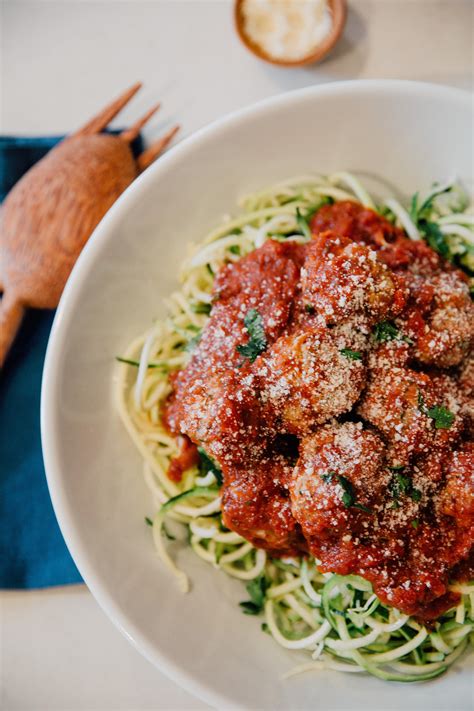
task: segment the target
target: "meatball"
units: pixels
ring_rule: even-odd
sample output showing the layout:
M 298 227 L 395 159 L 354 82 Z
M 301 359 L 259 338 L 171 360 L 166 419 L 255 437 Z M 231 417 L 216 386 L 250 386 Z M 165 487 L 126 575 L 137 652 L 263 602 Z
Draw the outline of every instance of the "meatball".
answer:
M 445 368 L 458 365 L 466 355 L 474 342 L 474 305 L 471 300 L 467 284 L 460 272 L 453 270 L 429 276 L 411 276 L 406 280 L 410 291 L 410 301 L 408 309 L 397 321 L 414 342 L 413 351 L 414 358 L 424 364 Z
M 290 487 L 291 504 L 294 517 L 300 523 L 312 553 L 321 560 L 324 568 L 345 574 L 351 571 L 356 562 L 363 562 L 370 567 L 380 560 L 372 544 L 365 545 L 363 539 L 367 536 L 369 523 L 383 500 L 390 480 L 390 472 L 383 468 L 384 456 L 384 444 L 376 434 L 362 429 L 362 423 L 327 424 L 301 441 L 300 456 L 292 476 Z
M 325 323 L 334 324 L 350 320 L 355 321 L 359 329 L 366 330 L 379 321 L 390 318 L 400 312 L 405 303 L 405 294 L 397 277 L 381 262 L 377 259 L 377 253 L 364 245 L 351 242 L 347 237 L 340 237 L 330 231 L 317 236 L 308 248 L 307 257 L 302 270 L 302 284 L 303 298 L 313 307 Z
M 273 555 L 293 555 L 306 551 L 307 547 L 300 528 L 292 514 L 288 491 L 285 485 L 291 474 L 292 466 L 282 457 L 274 455 L 253 461 L 249 466 L 224 467 L 224 483 L 222 503 L 223 522 L 229 529 L 235 531 L 257 547 L 266 549 Z
M 389 442 L 391 459 L 396 464 L 407 465 L 413 456 L 427 454 L 433 447 L 444 448 L 458 437 L 463 421 L 449 410 L 438 397 L 438 390 L 434 381 L 426 374 L 403 367 L 394 366 L 391 360 L 386 358 L 386 348 L 381 348 L 371 359 L 371 367 L 367 387 L 358 405 L 357 410 L 360 416 L 379 430 Z
M 323 207 L 315 214 L 311 224 L 313 235 L 330 229 L 340 235 L 376 250 L 378 259 L 395 271 L 400 272 L 407 270 L 425 275 L 440 272 L 442 260 L 439 255 L 423 241 L 414 241 L 408 238 L 403 230 L 394 226 L 385 218 L 372 210 L 352 201 L 343 201 Z
M 258 394 L 251 386 L 239 382 L 238 375 L 233 371 L 215 371 L 198 377 L 197 372 L 189 379 L 189 371 L 180 371 L 182 381 L 178 381 L 178 388 L 171 397 L 165 412 L 165 420 L 170 430 L 175 434 L 185 434 L 194 442 L 201 445 L 221 465 L 237 461 L 256 452 L 266 443 L 265 434 L 260 424 Z
M 458 526 L 464 528 L 471 528 L 474 537 L 474 442 L 468 442 L 461 450 L 453 452 L 447 467 L 445 486 L 440 495 L 440 509 L 442 513 L 455 519 Z
M 365 370 L 363 354 L 367 347 L 367 339 L 362 335 L 339 329 L 313 328 L 309 327 L 279 339 L 267 352 L 257 370 L 257 374 L 261 380 L 261 398 L 268 417 L 277 421 L 282 432 L 302 434 L 333 417 L 349 410 L 358 398 L 365 381 Z

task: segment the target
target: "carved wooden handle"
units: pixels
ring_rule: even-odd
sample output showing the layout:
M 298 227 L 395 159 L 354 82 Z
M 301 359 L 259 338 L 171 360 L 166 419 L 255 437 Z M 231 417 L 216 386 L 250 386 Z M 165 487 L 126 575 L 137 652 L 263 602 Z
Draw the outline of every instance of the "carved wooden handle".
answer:
M 24 306 L 14 297 L 10 297 L 8 293 L 4 293 L 0 301 L 0 369 L 3 365 L 7 354 L 21 324 L 25 311 Z

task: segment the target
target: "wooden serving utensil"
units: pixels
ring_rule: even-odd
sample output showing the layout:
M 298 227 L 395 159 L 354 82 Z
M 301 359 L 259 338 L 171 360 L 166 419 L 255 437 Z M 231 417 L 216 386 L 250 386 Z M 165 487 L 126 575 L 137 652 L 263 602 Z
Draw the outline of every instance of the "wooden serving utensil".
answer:
M 142 84 L 136 83 L 76 132 L 66 137 L 23 176 L 6 197 L 0 212 L 0 292 L 4 292 L 0 302 L 0 363 L 1 367 L 20 326 L 26 308 L 52 309 L 57 306 L 65 284 L 80 253 L 92 232 L 109 208 L 140 172 L 146 169 L 164 149 L 178 130 L 176 125 L 135 159 L 129 146 L 138 135 L 140 130 L 160 106 L 154 106 L 130 128 L 117 135 L 100 133 L 138 91 Z

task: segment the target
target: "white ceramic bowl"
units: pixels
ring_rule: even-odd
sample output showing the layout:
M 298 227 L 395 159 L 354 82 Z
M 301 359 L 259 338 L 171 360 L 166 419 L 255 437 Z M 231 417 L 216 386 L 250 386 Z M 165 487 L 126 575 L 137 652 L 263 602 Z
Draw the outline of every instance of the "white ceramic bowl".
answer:
M 130 187 L 104 218 L 83 252 L 69 280 L 56 317 L 48 349 L 42 390 L 42 433 L 45 462 L 53 504 L 66 542 L 84 579 L 104 610 L 139 650 L 168 675 L 213 706 L 276 709 L 425 709 L 468 708 L 472 687 L 465 661 L 445 677 L 421 686 L 391 685 L 363 675 L 345 675 L 335 672 L 305 675 L 283 682 L 281 675 L 293 666 L 296 658 L 260 631 L 260 620 L 242 615 L 236 603 L 247 595 L 240 583 L 211 568 L 188 551 L 181 552 L 178 563 L 190 573 L 194 589 L 185 597 L 178 592 L 175 581 L 157 559 L 143 516 L 153 512 L 142 477 L 141 461 L 117 417 L 112 396 L 114 356 L 123 352 L 128 342 L 163 313 L 162 298 L 174 288 L 178 266 L 188 241 L 199 239 L 229 211 L 233 211 L 239 194 L 303 172 L 356 171 L 385 179 L 385 194 L 410 193 L 451 175 L 472 179 L 472 104 L 469 94 L 433 85 L 387 81 L 362 81 L 326 85 L 279 96 L 214 123 L 172 149 Z

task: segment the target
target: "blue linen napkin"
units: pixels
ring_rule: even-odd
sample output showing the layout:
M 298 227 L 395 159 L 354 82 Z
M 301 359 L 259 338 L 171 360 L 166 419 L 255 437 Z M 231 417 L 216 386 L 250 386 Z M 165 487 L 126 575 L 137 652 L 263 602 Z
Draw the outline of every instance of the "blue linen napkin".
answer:
M 51 503 L 45 477 L 40 438 L 40 391 L 45 352 L 55 311 L 31 311 L 27 313 L 18 335 L 0 375 L 0 589 L 37 588 L 83 582 L 62 538 Z M 23 174 L 63 137 L 18 138 L 14 137 L 0 137 L 0 202 Z M 140 136 L 132 146 L 135 156 L 144 148 Z

